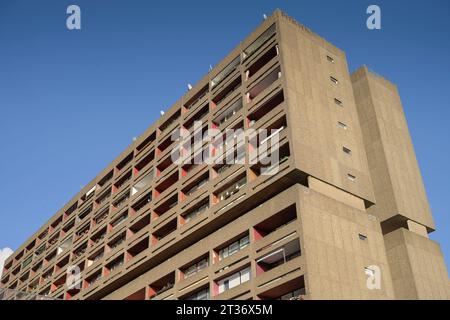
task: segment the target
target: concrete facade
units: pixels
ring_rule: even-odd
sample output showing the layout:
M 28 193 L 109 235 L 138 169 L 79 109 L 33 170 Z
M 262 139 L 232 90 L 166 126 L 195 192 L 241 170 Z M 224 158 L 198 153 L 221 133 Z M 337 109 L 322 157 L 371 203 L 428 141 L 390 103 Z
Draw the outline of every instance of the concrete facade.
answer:
M 363 68 L 349 75 L 345 53 L 283 13 L 277 10 L 177 102 L 155 123 L 57 213 L 7 260 L 0 284 L 5 288 L 63 299 L 292 299 L 449 299 L 448 275 L 439 245 L 427 238 L 435 229 L 399 97 L 394 85 Z M 279 171 L 273 175 L 261 175 L 261 162 L 227 166 L 201 164 L 179 165 L 172 162 L 171 152 L 178 145 L 171 138 L 172 131 L 182 126 L 191 133 L 194 129 L 194 121 L 202 121 L 203 129 L 279 129 Z M 79 287 L 67 287 L 68 267 L 79 267 L 81 280 Z M 245 156 L 248 161 L 251 154 L 246 146 Z

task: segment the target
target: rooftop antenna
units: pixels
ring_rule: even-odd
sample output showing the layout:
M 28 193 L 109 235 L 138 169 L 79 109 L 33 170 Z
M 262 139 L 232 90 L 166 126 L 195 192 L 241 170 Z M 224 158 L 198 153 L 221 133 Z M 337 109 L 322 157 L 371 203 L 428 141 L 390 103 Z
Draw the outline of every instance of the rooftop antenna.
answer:
M 192 90 L 192 85 L 189 83 L 187 84 L 188 90 Z
M 263 20 L 267 20 L 267 15 L 265 14 L 263 14 Z

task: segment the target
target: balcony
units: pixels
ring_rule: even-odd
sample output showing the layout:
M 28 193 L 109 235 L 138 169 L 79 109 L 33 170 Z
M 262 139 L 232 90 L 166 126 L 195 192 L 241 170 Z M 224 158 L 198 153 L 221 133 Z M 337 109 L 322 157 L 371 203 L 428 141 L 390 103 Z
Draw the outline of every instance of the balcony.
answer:
M 177 219 L 173 219 L 152 233 L 152 245 L 155 245 L 177 230 Z
M 80 239 L 83 239 L 89 232 L 90 228 L 90 224 L 88 223 L 85 224 L 85 225 L 78 229 L 75 233 L 74 243 L 75 242 L 80 241 Z
M 254 62 L 250 65 L 246 71 L 246 80 L 248 80 L 261 70 L 273 60 L 279 54 L 277 45 L 274 45 L 263 54 Z
M 244 50 L 242 55 L 244 61 L 248 60 L 254 53 L 271 39 L 276 35 L 276 25 L 274 24 L 265 31 L 252 43 Z
M 107 247 L 108 251 L 107 249 L 108 256 L 112 255 L 109 253 L 111 252 L 118 248 L 124 243 L 125 243 L 126 238 L 126 234 L 127 233 L 123 232 L 108 243 Z
M 249 91 L 248 91 L 246 95 L 247 103 L 249 104 L 264 91 L 268 88 L 276 81 L 280 78 L 281 78 L 281 70 L 279 66 L 278 66 L 271 71 L 255 84 L 253 84 Z
M 81 257 L 86 253 L 87 249 L 87 242 L 85 242 L 75 250 L 74 250 L 73 254 L 72 261 L 74 261 Z
M 137 199 L 135 203 L 133 203 L 131 207 L 132 209 L 133 215 L 136 214 L 138 214 L 144 210 L 152 200 L 152 192 L 150 191 Z
M 108 201 L 110 197 L 112 192 L 110 188 L 104 192 L 96 199 L 95 204 L 96 202 L 96 207 L 100 207 Z
M 239 56 L 234 59 L 222 70 L 212 79 L 210 85 L 212 89 L 217 87 L 218 86 L 231 74 L 239 67 L 240 63 L 240 58 Z
M 219 128 L 220 127 L 225 123 L 227 122 L 242 109 L 243 105 L 242 97 L 239 97 L 236 101 L 232 102 L 229 106 L 225 107 L 224 108 L 224 109 L 219 115 L 214 118 L 213 122 L 215 126 Z
M 124 256 L 123 254 L 113 260 L 112 262 L 108 263 L 105 267 L 105 276 L 111 276 L 116 271 L 120 269 L 124 264 Z
M 128 230 L 129 230 L 129 237 L 127 238 L 131 238 L 133 237 L 143 229 L 148 226 L 150 225 L 150 220 L 151 222 L 150 216 L 151 215 L 147 214 L 143 216 L 139 216 L 137 222 L 135 219 L 132 223 Z
M 260 241 L 264 238 L 285 227 L 293 222 L 297 220 L 296 205 L 291 205 L 265 220 L 259 223 L 253 228 L 254 236 L 255 241 Z
M 88 257 L 86 265 L 87 268 L 91 267 L 92 265 L 101 260 L 104 256 L 105 251 L 104 248 L 100 248 L 102 249 L 96 250 L 98 251 Z
M 75 220 L 76 223 L 82 223 L 85 218 L 91 213 L 93 209 L 93 205 L 91 203 L 87 208 L 83 209 L 83 211 L 77 215 L 77 216 Z
M 244 172 L 244 176 L 240 176 L 236 179 L 215 192 L 214 192 L 213 196 L 213 200 L 214 204 L 216 204 L 227 200 L 240 191 L 240 189 L 244 187 L 247 183 L 247 179 Z
M 288 281 L 272 287 L 261 292 L 258 296 L 261 300 L 303 300 L 306 293 L 305 289 L 305 285 L 304 276 L 300 276 Z
M 169 117 L 169 119 L 164 122 L 159 128 L 160 136 L 164 134 L 166 130 L 170 128 L 179 118 L 181 113 L 180 114 L 180 109 L 173 114 L 173 115 Z
M 203 119 L 209 112 L 209 105 L 206 103 L 200 110 L 186 120 L 183 125 L 186 130 L 191 131 L 196 121 L 201 121 L 205 120 Z
M 178 203 L 178 195 L 179 194 L 175 193 L 166 200 L 159 205 L 154 209 L 154 214 L 153 218 L 154 220 L 159 218 L 169 213 L 169 211 L 176 207 Z
M 149 286 L 148 295 L 150 299 L 153 299 L 159 296 L 161 296 L 166 292 L 170 290 L 174 287 L 175 279 L 175 272 L 172 272 L 160 279 L 154 282 Z
M 134 184 L 131 189 L 131 195 L 133 196 L 146 188 L 150 185 L 153 179 L 153 170 L 152 170 L 148 173 L 141 179 Z
M 180 269 L 182 279 L 186 279 L 200 272 L 205 269 L 209 266 L 209 262 L 208 255 L 203 256 L 192 263 L 191 264 Z
M 112 170 L 109 172 L 101 179 L 99 181 L 97 184 L 99 189 L 103 188 L 104 187 L 112 180 L 114 172 Z
M 147 138 L 143 139 L 145 140 L 139 144 L 136 148 L 136 152 L 137 156 L 138 154 L 140 155 L 142 154 L 144 150 L 146 150 L 151 146 L 152 142 L 154 142 L 156 138 L 156 133 L 154 130 L 154 132 L 150 134 Z
M 159 178 L 160 179 L 156 182 L 159 184 L 155 187 L 155 199 L 158 203 L 158 198 L 162 196 L 162 194 L 167 194 L 172 192 L 174 190 L 168 190 L 172 187 L 177 183 L 179 174 L 178 170 L 174 170 L 169 176 L 165 175 Z
M 209 90 L 208 86 L 204 86 L 200 91 L 195 94 L 185 103 L 184 104 L 184 108 L 185 112 L 192 110 L 194 110 L 197 106 L 199 102 L 203 100 L 207 95 L 209 91 Z
M 251 277 L 251 270 L 250 266 L 242 269 L 220 280 L 214 282 L 213 286 L 214 288 L 214 297 L 224 293 L 249 281 Z
M 116 167 L 116 175 L 119 175 L 123 170 L 127 168 L 127 167 L 132 161 L 134 156 L 133 153 L 131 153 L 125 157 Z
M 182 299 L 184 300 L 209 300 L 210 298 L 210 292 L 209 287 L 198 290 L 194 293 L 190 294 L 187 296 Z
M 125 210 L 124 212 L 120 214 L 110 222 L 110 230 L 108 231 L 112 232 L 118 230 L 120 225 L 122 225 L 128 218 L 128 210 Z
M 209 181 L 209 172 L 206 172 L 187 185 L 181 192 L 182 192 L 182 198 L 184 199 L 189 197 L 192 195 L 198 190 L 205 186 Z
M 91 246 L 94 247 L 98 244 L 102 243 L 103 241 L 106 237 L 107 232 L 107 228 L 105 227 L 103 228 L 94 234 L 91 238 Z
M 270 113 L 282 103 L 284 102 L 284 94 L 282 90 L 281 90 L 255 108 L 252 108 L 251 112 L 248 116 L 248 123 L 250 127 L 254 126 L 258 121 Z
M 147 169 L 150 163 L 154 160 L 154 156 L 155 152 L 153 151 L 152 151 L 147 155 L 145 156 L 135 165 L 134 170 L 134 175 L 137 176 L 138 176 L 144 173 Z
M 102 224 L 103 222 L 107 220 L 109 212 L 109 207 L 104 209 L 94 217 L 93 222 L 93 226 L 96 227 Z
M 228 85 L 217 94 L 215 96 L 212 100 L 212 101 L 214 105 L 212 106 L 218 106 L 227 98 L 237 90 L 241 85 L 242 81 L 241 82 L 241 77 L 239 76 L 228 84 Z
M 127 190 L 127 191 L 120 195 L 112 204 L 115 210 L 118 210 L 124 206 L 126 206 L 125 205 L 130 197 L 130 190 Z
M 85 288 L 83 289 L 87 289 L 91 287 L 92 287 L 99 282 L 102 277 L 102 273 L 101 269 L 97 271 L 92 275 L 90 276 L 86 279 L 83 287 Z
M 180 225 L 182 225 L 186 224 L 208 210 L 209 208 L 209 197 L 208 197 L 191 208 L 180 216 Z
M 117 192 L 121 190 L 132 178 L 132 171 L 131 169 L 125 173 L 113 186 L 113 192 Z
M 257 276 L 261 274 L 269 271 L 297 257 L 301 255 L 300 248 L 299 240 L 296 239 L 289 242 L 278 248 L 273 250 L 261 257 L 256 260 L 256 272 Z
M 215 254 L 216 259 L 215 263 L 217 263 L 225 259 L 230 256 L 232 256 L 237 253 L 241 250 L 247 247 L 250 243 L 249 235 L 247 233 L 246 235 L 238 237 L 237 239 L 233 240 L 228 243 L 217 249 L 215 249 L 216 255 Z

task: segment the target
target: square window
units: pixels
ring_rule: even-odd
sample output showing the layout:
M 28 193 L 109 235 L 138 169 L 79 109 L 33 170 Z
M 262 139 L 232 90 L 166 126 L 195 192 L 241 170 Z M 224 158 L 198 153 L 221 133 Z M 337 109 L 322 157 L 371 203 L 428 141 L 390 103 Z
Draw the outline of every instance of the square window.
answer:
M 249 245 L 249 237 L 248 235 L 240 239 L 240 249 L 242 249 Z
M 338 126 L 343 129 L 346 130 L 347 129 L 347 125 L 344 123 L 340 121 L 338 121 Z
M 351 155 L 352 152 L 351 149 L 347 148 L 348 147 L 343 147 L 343 152 L 348 155 Z

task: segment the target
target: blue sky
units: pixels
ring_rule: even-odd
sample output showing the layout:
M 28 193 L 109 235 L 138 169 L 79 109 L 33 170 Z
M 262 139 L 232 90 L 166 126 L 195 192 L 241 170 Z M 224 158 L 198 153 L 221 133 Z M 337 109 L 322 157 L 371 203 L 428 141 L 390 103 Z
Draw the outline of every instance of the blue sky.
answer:
M 194 83 L 208 71 L 208 67 L 219 61 L 261 22 L 262 16 L 280 8 L 346 52 L 351 72 L 364 63 L 398 85 L 430 203 L 438 230 L 430 236 L 441 243 L 448 266 L 450 263 L 450 210 L 448 204 L 450 173 L 449 127 L 450 51 L 450 1 L 298 1 L 106 1 L 62 0 L 44 1 L 0 0 L 0 200 L 0 248 L 9 247 L 16 249 L 83 186 L 93 178 L 140 134 L 159 117 L 159 110 L 167 108 L 185 92 L 187 82 Z M 365 27 L 366 9 L 369 4 L 379 4 L 382 12 L 382 30 L 370 31 Z M 69 4 L 80 5 L 82 13 L 82 31 L 66 30 L 66 9 Z

